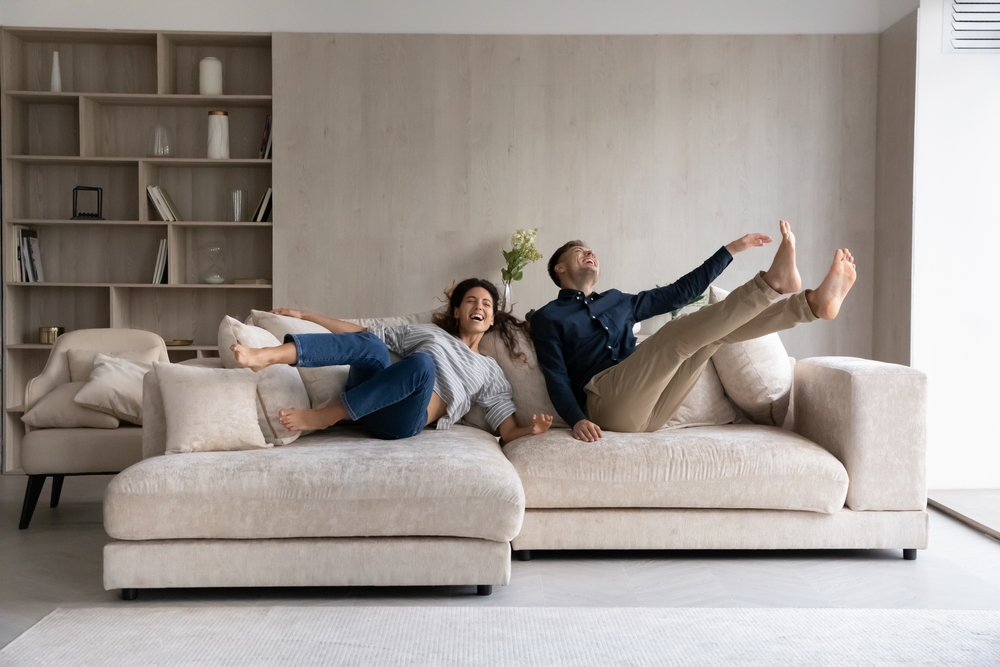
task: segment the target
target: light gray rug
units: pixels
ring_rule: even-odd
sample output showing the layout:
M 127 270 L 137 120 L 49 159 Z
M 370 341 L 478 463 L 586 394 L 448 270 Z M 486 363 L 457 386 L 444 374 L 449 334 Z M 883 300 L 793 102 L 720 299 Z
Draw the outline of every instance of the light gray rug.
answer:
M 618 608 L 290 607 L 253 608 L 241 607 L 156 608 L 124 604 L 113 608 L 58 609 L 0 651 L 0 663 L 6 667 L 25 665 L 390 665 L 632 665 L 1000 665 L 1000 611 L 715 608 L 679 609 Z

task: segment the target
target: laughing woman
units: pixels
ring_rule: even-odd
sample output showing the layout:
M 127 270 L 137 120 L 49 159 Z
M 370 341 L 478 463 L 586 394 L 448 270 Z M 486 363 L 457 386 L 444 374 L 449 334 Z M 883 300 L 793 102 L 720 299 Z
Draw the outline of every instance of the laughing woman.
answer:
M 479 343 L 486 332 L 497 331 L 511 356 L 524 357 L 517 347 L 517 329 L 524 329 L 525 323 L 497 309 L 498 293 L 492 282 L 471 278 L 458 284 L 449 295 L 449 305 L 435 316 L 433 324 L 414 324 L 395 327 L 376 326 L 366 329 L 354 324 L 305 311 L 278 309 L 274 313 L 308 320 L 331 330 L 331 334 L 289 334 L 281 346 L 255 349 L 236 344 L 232 348 L 238 364 L 256 371 L 273 364 L 288 364 L 303 367 L 350 365 L 346 391 L 325 407 L 310 409 L 288 409 L 280 411 L 281 424 L 291 430 L 319 430 L 348 419 L 359 423 L 372 435 L 386 440 L 412 437 L 435 421 L 438 429 L 447 429 L 465 415 L 473 403 L 481 405 L 492 428 L 499 431 L 504 444 L 525 435 L 543 433 L 552 425 L 552 415 L 533 415 L 532 425 L 521 428 L 516 425 L 510 386 L 495 360 L 479 353 Z M 391 365 L 390 350 L 403 358 Z

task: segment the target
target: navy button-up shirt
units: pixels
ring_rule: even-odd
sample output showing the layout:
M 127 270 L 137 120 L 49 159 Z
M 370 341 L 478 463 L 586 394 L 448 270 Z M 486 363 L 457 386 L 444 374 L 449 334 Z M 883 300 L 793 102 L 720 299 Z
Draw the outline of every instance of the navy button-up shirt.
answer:
M 601 293 L 584 294 L 575 290 L 561 289 L 557 299 L 550 302 L 534 313 L 531 319 L 531 334 L 550 397 L 558 413 L 571 427 L 585 417 L 586 397 L 583 387 L 598 373 L 619 363 L 635 351 L 636 339 L 632 331 L 634 323 L 681 308 L 703 293 L 732 261 L 732 255 L 723 247 L 700 266 L 670 285 L 633 294 L 624 293 L 614 289 Z

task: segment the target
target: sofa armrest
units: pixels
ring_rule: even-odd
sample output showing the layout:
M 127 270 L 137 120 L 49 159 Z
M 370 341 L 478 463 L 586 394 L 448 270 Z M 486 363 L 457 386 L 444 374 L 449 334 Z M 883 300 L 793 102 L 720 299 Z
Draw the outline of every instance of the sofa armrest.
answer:
M 850 480 L 845 504 L 854 511 L 900 510 L 923 510 L 926 505 L 926 376 L 920 371 L 904 366 L 848 357 L 817 357 L 796 362 L 794 379 L 795 431 L 826 449 L 844 464 Z
M 145 459 L 165 454 L 167 439 L 165 414 L 162 395 L 158 379 L 155 370 L 145 374 L 143 380 L 143 399 L 142 458 Z

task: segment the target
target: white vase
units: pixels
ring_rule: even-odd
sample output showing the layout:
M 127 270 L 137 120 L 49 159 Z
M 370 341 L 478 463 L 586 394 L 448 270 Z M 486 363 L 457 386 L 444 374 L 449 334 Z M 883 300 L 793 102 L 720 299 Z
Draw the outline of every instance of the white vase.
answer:
M 61 77 L 59 55 L 59 51 L 54 51 L 53 56 L 50 83 L 50 91 L 56 93 L 62 92 Z
M 199 64 L 199 91 L 201 95 L 223 95 L 222 64 L 219 59 L 212 57 L 206 57 L 201 60 Z
M 228 114 L 224 111 L 213 111 L 209 111 L 208 122 L 207 157 L 211 159 L 229 159 L 229 141 Z

